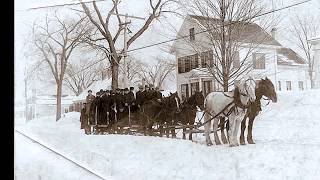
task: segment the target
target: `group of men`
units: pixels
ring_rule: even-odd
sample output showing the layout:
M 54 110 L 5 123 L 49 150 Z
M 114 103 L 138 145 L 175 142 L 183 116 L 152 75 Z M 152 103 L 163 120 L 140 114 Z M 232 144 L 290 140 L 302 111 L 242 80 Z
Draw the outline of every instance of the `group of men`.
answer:
M 105 90 L 101 89 L 100 91 L 96 93 L 95 97 L 90 89 L 86 98 L 86 102 L 83 107 L 81 111 L 80 121 L 81 123 L 81 129 L 85 129 L 85 134 L 91 134 L 91 127 L 97 125 L 112 125 L 116 122 L 129 114 L 129 112 L 137 111 L 140 109 L 144 102 L 154 99 L 161 99 L 162 95 L 158 88 L 154 88 L 151 86 L 146 85 L 145 87 L 139 85 L 139 90 L 134 94 L 134 87 L 127 88 L 123 89 L 109 90 Z

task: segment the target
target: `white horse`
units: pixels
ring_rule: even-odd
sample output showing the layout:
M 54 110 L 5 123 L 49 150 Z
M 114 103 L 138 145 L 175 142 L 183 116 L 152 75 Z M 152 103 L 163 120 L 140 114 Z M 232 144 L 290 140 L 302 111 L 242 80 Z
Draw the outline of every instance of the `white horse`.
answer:
M 245 111 L 240 109 L 248 105 L 249 101 L 254 102 L 256 98 L 255 93 L 255 89 L 256 85 L 255 81 L 251 78 L 248 78 L 240 80 L 239 84 L 235 86 L 235 89 L 230 92 L 213 92 L 209 93 L 205 99 L 204 104 L 205 113 L 204 118 L 205 134 L 206 138 L 206 142 L 208 146 L 213 145 L 209 135 L 211 131 L 210 127 L 211 127 L 212 116 L 213 118 L 213 127 L 215 143 L 217 144 L 221 144 L 217 133 L 218 125 L 220 117 L 224 117 L 228 118 L 229 122 L 229 131 L 228 129 L 229 145 L 230 147 L 239 145 L 237 136 L 241 121 L 245 115 Z

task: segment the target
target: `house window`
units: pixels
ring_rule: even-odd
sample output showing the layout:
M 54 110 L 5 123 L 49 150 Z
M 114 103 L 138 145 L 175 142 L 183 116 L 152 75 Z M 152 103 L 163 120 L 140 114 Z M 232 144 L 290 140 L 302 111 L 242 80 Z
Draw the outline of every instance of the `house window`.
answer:
M 180 58 L 178 58 L 178 73 L 184 73 L 185 71 L 185 61 L 184 63 L 185 60 L 184 59 L 186 58 L 182 57 Z
M 299 90 L 303 91 L 304 90 L 303 81 L 298 81 Z
M 209 67 L 213 67 L 213 52 L 211 51 L 205 51 L 207 52 L 202 52 L 200 56 L 201 60 L 201 66 L 204 68 Z
M 191 56 L 186 56 L 185 59 L 185 72 L 189 72 L 191 69 L 191 58 L 192 60 Z
M 182 101 L 183 101 L 187 98 L 189 97 L 189 93 L 188 84 L 181 84 L 181 93 Z
M 287 91 L 291 91 L 292 90 L 291 81 L 286 81 L 286 87 Z
M 198 68 L 198 54 L 195 54 L 191 56 L 191 69 L 192 69 Z
M 197 91 L 199 91 L 199 82 L 195 82 L 197 83 L 191 83 L 191 95 L 192 95 Z
M 281 91 L 281 81 L 278 81 L 278 90 Z
M 235 51 L 233 55 L 233 59 L 232 60 L 233 64 L 233 68 L 240 68 L 240 61 L 239 52 L 237 51 Z
M 194 28 L 190 28 L 189 31 L 189 33 L 190 41 L 194 41 L 195 39 L 195 33 Z
M 261 53 L 253 53 L 253 68 L 256 69 L 265 69 L 265 54 Z
M 202 82 L 203 92 L 204 96 L 208 96 L 206 95 L 209 94 L 212 90 L 212 81 L 204 81 Z

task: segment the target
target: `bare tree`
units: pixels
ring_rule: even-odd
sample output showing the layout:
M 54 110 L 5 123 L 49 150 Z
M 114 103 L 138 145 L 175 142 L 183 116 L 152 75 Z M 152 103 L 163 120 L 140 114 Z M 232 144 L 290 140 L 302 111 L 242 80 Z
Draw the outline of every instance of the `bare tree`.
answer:
M 91 30 L 87 25 L 86 18 L 79 15 L 79 19 L 73 18 L 64 19 L 58 16 L 57 11 L 50 19 L 47 15 L 44 21 L 44 25 L 34 23 L 33 30 L 33 42 L 37 52 L 38 58 L 43 61 L 47 64 L 54 79 L 56 84 L 57 89 L 56 93 L 57 97 L 56 122 L 61 118 L 61 105 L 62 85 L 69 59 L 74 49 L 79 46 L 81 38 Z
M 128 56 L 125 61 L 120 64 L 121 68 L 121 72 L 122 70 L 125 74 L 127 79 L 130 81 L 136 82 L 139 77 L 139 73 L 144 65 L 141 61 L 137 60 L 134 56 Z
M 255 49 L 265 42 L 272 41 L 264 29 L 257 25 L 254 21 L 258 16 L 264 12 L 265 6 L 263 5 L 261 0 L 192 0 L 188 1 L 180 1 L 180 3 L 188 13 L 195 14 L 192 16 L 198 25 L 198 31 L 205 32 L 196 36 L 203 38 L 184 39 L 191 48 L 196 52 L 198 52 L 200 59 L 211 59 L 213 56 L 213 60 L 204 60 L 208 62 L 201 63 L 201 66 L 206 68 L 206 71 L 212 75 L 216 82 L 222 86 L 224 91 L 228 91 L 229 86 L 233 85 L 235 80 L 240 76 L 249 72 L 252 68 L 251 54 Z M 260 19 L 258 20 L 266 26 L 270 26 L 276 22 L 269 18 Z M 239 52 L 245 52 L 241 57 Z M 207 51 L 207 54 L 202 52 Z
M 174 61 L 173 59 L 169 59 L 164 57 L 159 56 L 155 58 L 156 60 L 156 64 L 144 64 L 142 67 L 142 68 L 139 73 L 140 77 L 145 80 L 147 84 L 152 85 L 155 87 L 164 88 L 162 87 L 164 82 L 170 75 L 175 69 L 176 66 Z
M 115 45 L 118 44 L 119 36 L 125 27 L 124 23 L 119 14 L 119 8 L 120 0 L 112 0 L 112 8 L 109 9 L 108 13 L 104 18 L 95 1 L 94 0 L 92 4 L 94 9 L 92 13 L 89 7 L 84 3 L 82 3 L 82 7 L 92 23 L 98 30 L 97 37 L 93 38 L 90 38 L 90 41 L 95 43 L 97 42 L 101 42 L 105 50 L 109 52 L 110 57 L 110 61 L 112 73 L 112 89 L 118 88 L 118 74 L 120 61 L 123 56 L 122 55 L 126 49 L 124 45 L 119 52 L 119 48 Z M 143 25 L 134 32 L 131 33 L 134 34 L 130 37 L 126 43 L 126 47 L 129 48 L 149 27 L 161 14 L 165 12 L 170 12 L 167 8 L 173 0 L 149 0 L 150 9 L 151 9 Z M 116 24 L 112 23 L 112 26 L 118 27 L 116 31 L 112 32 L 110 27 L 111 23 L 111 17 L 113 13 L 118 14 L 115 15 L 116 19 Z M 96 16 L 93 15 L 96 14 Z
M 72 90 L 76 96 L 80 95 L 83 91 L 96 81 L 99 79 L 99 70 L 100 64 L 96 64 L 95 66 L 92 66 L 92 62 L 84 61 L 79 62 L 81 63 L 69 63 L 67 67 L 66 72 L 65 84 L 68 88 Z M 103 78 L 102 76 L 101 79 Z
M 36 78 L 38 73 L 39 67 L 41 66 L 41 62 L 36 62 L 35 64 L 28 66 L 27 67 L 27 63 L 25 64 L 24 75 L 24 89 L 25 107 L 25 118 L 26 122 L 30 120 L 30 117 L 28 115 L 28 110 L 29 98 L 28 94 L 30 82 Z
M 313 45 L 308 40 L 313 37 L 315 37 L 320 30 L 320 25 L 318 17 L 314 16 L 298 16 L 298 15 L 293 19 L 291 21 L 289 31 L 292 36 L 289 40 L 294 43 L 303 53 L 303 57 L 307 60 L 308 68 L 308 72 L 310 80 L 312 90 L 315 86 L 314 71 L 314 67 L 315 61 L 313 55 L 312 57 L 312 53 Z

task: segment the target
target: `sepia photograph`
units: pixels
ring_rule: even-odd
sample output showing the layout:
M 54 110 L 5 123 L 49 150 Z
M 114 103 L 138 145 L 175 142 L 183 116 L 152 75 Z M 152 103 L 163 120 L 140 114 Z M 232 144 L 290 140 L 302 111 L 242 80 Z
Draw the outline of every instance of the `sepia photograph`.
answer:
M 320 0 L 14 0 L 14 180 L 211 180 L 316 180 L 320 178 Z

